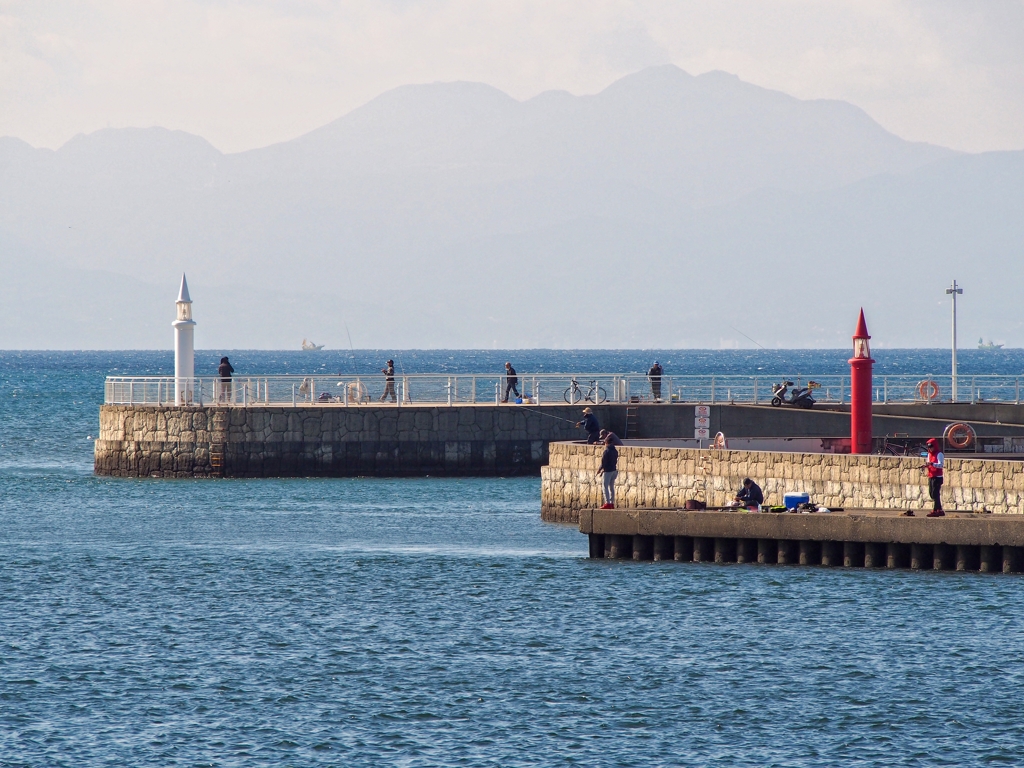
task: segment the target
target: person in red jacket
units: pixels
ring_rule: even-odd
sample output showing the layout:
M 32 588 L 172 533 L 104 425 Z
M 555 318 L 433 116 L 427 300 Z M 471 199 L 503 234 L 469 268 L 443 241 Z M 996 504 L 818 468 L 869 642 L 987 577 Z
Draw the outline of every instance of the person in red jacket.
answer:
M 941 500 L 941 488 L 943 483 L 944 457 L 939 440 L 932 438 L 925 443 L 928 451 L 926 465 L 929 481 L 929 494 L 933 502 L 933 510 L 926 516 L 931 517 L 939 517 L 944 516 Z

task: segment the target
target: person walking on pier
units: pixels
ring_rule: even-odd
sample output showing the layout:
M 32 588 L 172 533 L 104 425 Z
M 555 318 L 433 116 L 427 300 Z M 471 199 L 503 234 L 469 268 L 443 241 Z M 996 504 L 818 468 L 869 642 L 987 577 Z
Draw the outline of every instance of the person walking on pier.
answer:
M 587 444 L 594 444 L 600 442 L 600 425 L 591 408 L 587 407 L 583 409 L 583 418 L 574 425 L 578 428 L 583 428 L 587 434 Z
M 605 442 L 605 447 L 602 455 L 600 468 L 597 472 L 597 476 L 602 476 L 602 483 L 604 503 L 601 509 L 614 509 L 615 495 L 615 483 L 617 476 L 617 466 L 618 452 L 609 435 Z
M 234 371 L 227 356 L 221 358 L 218 368 L 218 375 L 220 378 L 220 386 L 219 401 L 226 401 L 230 402 L 232 397 L 232 381 L 231 377 Z
M 933 510 L 927 514 L 927 517 L 939 517 L 944 516 L 941 500 L 941 488 L 943 483 L 944 463 L 944 455 L 941 449 L 940 441 L 931 437 L 926 443 L 927 451 L 926 467 L 929 480 L 929 494 L 933 502 Z
M 516 372 L 509 361 L 505 363 L 506 380 L 506 384 L 504 396 L 502 402 L 507 404 L 510 391 L 515 394 L 517 398 L 521 397 L 520 393 L 517 387 L 518 381 L 518 377 Z
M 661 401 L 661 392 L 663 369 L 659 361 L 655 360 L 648 372 L 648 376 L 650 383 L 653 397 L 655 402 Z
M 390 359 L 386 361 L 386 367 L 380 370 L 385 376 L 385 388 L 380 400 L 382 402 L 386 400 L 390 394 L 391 402 L 397 402 L 395 383 L 395 374 L 394 361 Z

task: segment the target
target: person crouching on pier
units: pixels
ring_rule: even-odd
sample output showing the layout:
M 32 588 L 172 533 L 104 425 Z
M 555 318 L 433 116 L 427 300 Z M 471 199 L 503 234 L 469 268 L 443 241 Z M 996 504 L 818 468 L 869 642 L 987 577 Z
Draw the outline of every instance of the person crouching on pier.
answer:
M 601 509 L 614 509 L 615 493 L 614 487 L 617 476 L 617 466 L 618 452 L 610 437 L 605 439 L 605 447 L 602 455 L 600 468 L 597 472 L 597 476 L 603 476 L 603 493 L 604 503 Z
M 944 457 L 939 440 L 932 438 L 926 442 L 927 452 L 926 466 L 929 482 L 929 494 L 933 502 L 933 510 L 927 514 L 927 517 L 939 517 L 944 516 L 941 500 L 941 488 L 943 483 L 944 465 Z
M 594 444 L 600 442 L 600 426 L 591 408 L 587 407 L 583 409 L 583 418 L 574 425 L 578 428 L 582 427 L 587 432 L 587 444 Z
M 735 501 L 738 506 L 743 506 L 755 512 L 764 502 L 764 498 L 762 490 L 751 478 L 745 478 L 742 482 L 742 488 L 736 493 Z

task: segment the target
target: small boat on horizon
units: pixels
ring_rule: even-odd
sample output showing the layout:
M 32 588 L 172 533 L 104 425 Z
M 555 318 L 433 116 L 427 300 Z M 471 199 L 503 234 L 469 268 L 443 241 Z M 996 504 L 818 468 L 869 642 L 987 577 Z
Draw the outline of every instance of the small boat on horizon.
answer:
M 1003 346 L 1003 344 L 994 344 L 991 340 L 985 344 L 983 338 L 979 338 L 978 347 L 979 350 L 990 351 L 1001 349 Z
M 324 349 L 324 345 L 316 345 L 315 343 L 311 342 L 304 338 L 302 342 L 301 349 L 308 352 L 315 351 L 320 351 Z

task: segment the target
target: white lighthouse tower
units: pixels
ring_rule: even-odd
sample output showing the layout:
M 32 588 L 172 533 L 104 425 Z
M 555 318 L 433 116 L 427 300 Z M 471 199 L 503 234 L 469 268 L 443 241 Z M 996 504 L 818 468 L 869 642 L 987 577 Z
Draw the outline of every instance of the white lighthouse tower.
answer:
M 188 289 L 186 278 L 183 272 L 179 293 L 176 303 L 176 320 L 172 323 L 175 333 L 175 405 L 190 405 L 193 400 L 194 372 L 194 329 L 196 324 L 192 318 L 191 300 Z

